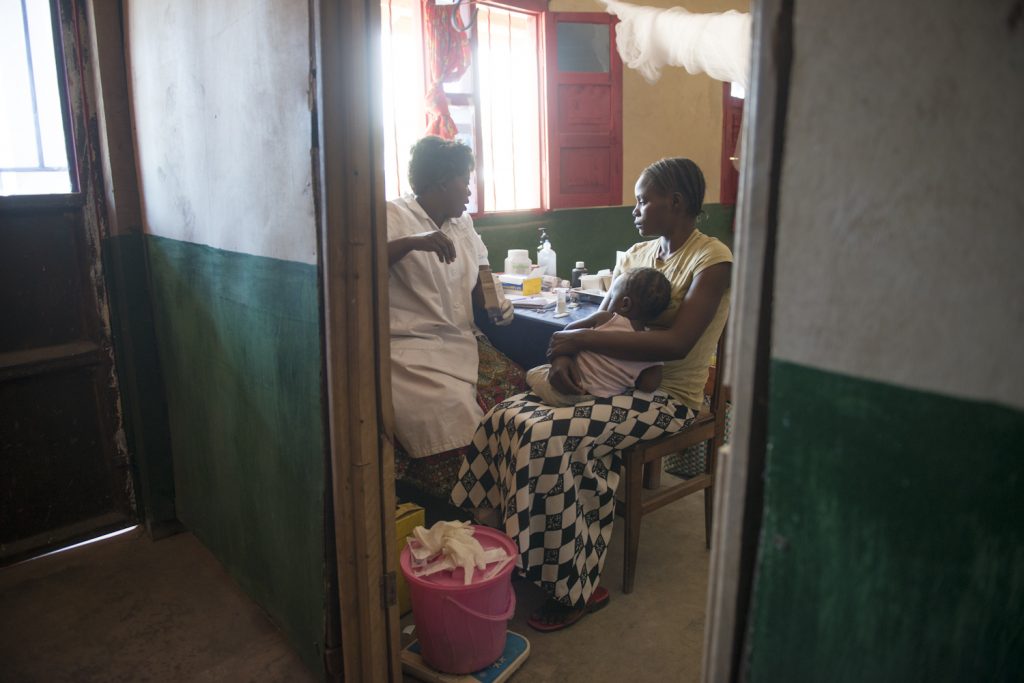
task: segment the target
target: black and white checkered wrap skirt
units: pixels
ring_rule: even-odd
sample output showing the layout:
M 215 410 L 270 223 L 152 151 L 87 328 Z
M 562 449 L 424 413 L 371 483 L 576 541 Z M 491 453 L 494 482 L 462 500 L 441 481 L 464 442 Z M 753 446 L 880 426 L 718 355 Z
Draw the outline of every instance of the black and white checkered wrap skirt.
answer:
M 558 408 L 545 405 L 531 393 L 516 395 L 494 406 L 484 417 L 463 460 L 451 496 L 453 504 L 470 508 L 496 508 L 507 535 L 517 543 L 520 555 L 518 564 L 526 576 L 567 606 L 582 607 L 597 586 L 614 522 L 615 491 L 620 477 L 621 449 L 680 429 L 696 415 L 663 392 L 645 393 L 639 391 Z

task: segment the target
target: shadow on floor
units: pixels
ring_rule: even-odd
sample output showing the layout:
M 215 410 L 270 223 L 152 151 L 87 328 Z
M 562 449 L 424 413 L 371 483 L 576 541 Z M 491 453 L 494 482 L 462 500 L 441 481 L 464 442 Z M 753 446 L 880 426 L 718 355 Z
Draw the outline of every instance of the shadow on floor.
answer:
M 0 570 L 0 679 L 20 682 L 80 681 L 84 683 L 130 681 L 316 681 L 282 636 L 256 604 L 246 597 L 216 560 L 191 534 L 181 534 L 153 543 L 138 531 L 109 540 Z M 602 580 L 612 596 L 609 606 L 563 631 L 542 635 L 526 626 L 526 617 L 545 599 L 540 589 L 526 582 L 516 582 L 518 606 L 509 627 L 531 640 L 531 656 L 512 680 L 527 683 L 699 681 L 709 557 L 704 545 L 702 496 L 692 496 L 644 517 L 635 590 L 630 596 L 621 594 L 622 535 L 617 527 L 609 549 Z M 403 627 L 413 624 L 412 615 L 405 615 Z
M 246 597 L 218 562 L 194 536 L 184 533 L 153 543 L 139 530 L 101 542 L 51 555 L 0 570 L 0 680 L 21 682 L 218 681 L 315 681 L 320 679 L 309 672 L 278 630 L 256 604 Z

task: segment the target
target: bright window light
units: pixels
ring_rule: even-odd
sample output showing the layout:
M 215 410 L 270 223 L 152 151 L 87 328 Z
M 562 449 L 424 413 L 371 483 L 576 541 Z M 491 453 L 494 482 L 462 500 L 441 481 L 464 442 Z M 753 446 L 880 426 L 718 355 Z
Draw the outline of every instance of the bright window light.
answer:
M 539 54 L 537 16 L 476 3 L 474 64 L 458 82 L 443 85 L 449 97 L 449 110 L 457 128 L 456 138 L 474 149 L 477 167 L 471 181 L 472 194 L 468 208 L 470 213 L 541 209 L 541 164 Z M 409 148 L 426 132 L 425 92 L 426 88 L 420 0 L 382 0 L 382 57 L 386 199 L 391 199 L 411 191 L 407 178 Z M 477 195 L 479 173 L 483 184 L 482 198 Z M 479 83 L 479 92 L 474 92 L 474 83 Z
M 49 2 L 45 0 L 0 0 L 0 94 L 0 181 L 0 195 L 43 194 L 67 193 L 72 192 L 58 82 Z
M 382 13 L 382 58 L 385 168 L 385 195 L 389 200 L 410 192 L 407 174 L 411 146 L 424 134 L 426 124 L 425 95 L 421 19 L 418 0 L 384 0 L 381 5 Z
M 540 122 L 537 29 L 536 16 L 480 5 L 477 19 L 480 96 L 483 148 L 483 171 L 485 208 L 490 211 L 504 211 L 539 208 L 541 203 Z

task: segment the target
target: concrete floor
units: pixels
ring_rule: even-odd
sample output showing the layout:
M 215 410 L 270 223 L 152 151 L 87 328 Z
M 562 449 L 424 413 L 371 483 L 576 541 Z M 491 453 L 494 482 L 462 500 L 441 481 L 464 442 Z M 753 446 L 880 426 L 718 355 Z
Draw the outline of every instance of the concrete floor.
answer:
M 512 680 L 527 683 L 633 683 L 694 682 L 700 679 L 709 559 L 704 543 L 703 493 L 687 497 L 644 517 L 641 529 L 639 557 L 634 591 L 627 596 L 621 593 L 623 550 L 621 533 L 613 533 L 601 581 L 610 593 L 610 605 L 563 631 L 539 634 L 526 624 L 527 616 L 542 603 L 546 595 L 532 583 L 516 582 L 517 608 L 509 629 L 525 636 L 530 641 L 531 655 Z M 403 626 L 414 622 L 409 614 L 403 620 Z M 406 675 L 408 683 L 417 680 Z
M 258 607 L 245 597 L 209 552 L 191 534 L 182 534 L 153 543 L 136 531 L 114 539 L 0 570 L 0 678 L 6 681 L 259 681 L 316 681 Z M 541 635 L 526 626 L 525 617 L 544 599 L 540 590 L 524 581 L 516 584 L 518 607 L 509 628 L 529 638 L 532 655 L 512 680 L 530 682 L 695 681 L 699 678 L 709 556 L 703 545 L 703 497 L 696 494 L 644 518 L 635 592 L 627 596 L 621 593 L 622 534 L 614 534 L 602 581 L 612 594 L 609 606 L 564 631 Z
M 118 537 L 0 570 L 0 680 L 22 683 L 39 682 L 210 681 L 316 681 L 259 607 L 245 596 L 206 548 L 192 534 L 179 534 L 154 543 L 137 530 Z

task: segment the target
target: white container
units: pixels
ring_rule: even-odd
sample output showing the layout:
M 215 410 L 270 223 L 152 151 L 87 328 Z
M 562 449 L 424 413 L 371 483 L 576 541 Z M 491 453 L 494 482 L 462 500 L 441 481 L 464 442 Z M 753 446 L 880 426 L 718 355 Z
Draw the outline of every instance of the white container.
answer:
M 563 288 L 558 288 L 554 290 L 556 294 L 556 315 L 567 315 L 567 290 Z
M 505 273 L 513 275 L 530 275 L 531 263 L 527 249 L 510 249 L 505 260 Z
M 582 289 L 593 291 L 603 291 L 601 284 L 601 276 L 585 274 L 580 277 L 580 285 Z
M 556 252 L 552 249 L 549 241 L 545 241 L 542 248 L 538 250 L 537 259 L 538 264 L 542 269 L 544 275 L 556 276 L 556 263 L 557 257 Z

